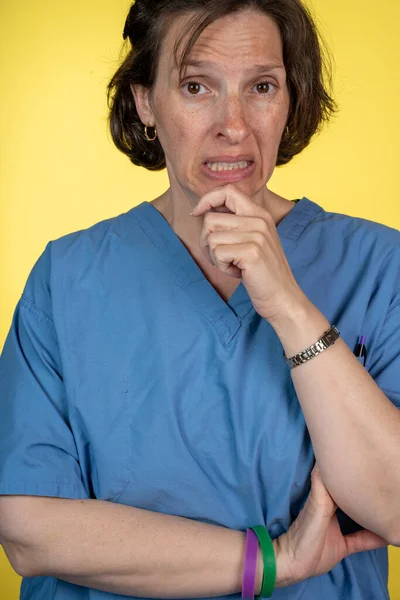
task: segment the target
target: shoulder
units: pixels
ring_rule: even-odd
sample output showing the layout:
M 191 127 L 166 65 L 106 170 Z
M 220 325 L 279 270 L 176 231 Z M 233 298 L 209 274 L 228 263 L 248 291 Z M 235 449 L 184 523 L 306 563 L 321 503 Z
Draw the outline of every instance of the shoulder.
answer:
M 365 285 L 369 286 L 371 297 L 381 292 L 390 300 L 392 305 L 400 301 L 399 285 L 400 277 L 400 231 L 396 228 L 363 218 L 335 212 L 325 211 L 321 206 L 313 218 L 308 224 L 304 233 L 308 231 L 310 243 L 308 247 L 312 246 L 312 258 L 324 265 L 324 272 L 334 272 L 344 286 L 346 281 L 354 281 L 360 286 Z
M 45 305 L 49 302 L 51 292 L 57 289 L 62 281 L 72 281 L 81 274 L 95 266 L 107 269 L 110 262 L 115 262 L 122 253 L 125 246 L 130 245 L 130 251 L 134 248 L 137 237 L 138 227 L 136 221 L 132 217 L 133 208 L 126 212 L 110 218 L 99 221 L 88 227 L 72 232 L 49 241 L 33 266 L 24 288 L 23 295 L 40 306 Z
M 311 203 L 321 209 L 315 212 L 314 218 L 309 222 L 308 227 L 309 231 L 326 240 L 326 243 L 350 249 L 362 255 L 371 251 L 376 255 L 400 252 L 400 231 L 393 227 L 377 222 L 360 217 L 337 212 L 326 211 L 321 206 Z
M 99 221 L 88 227 L 64 235 L 49 242 L 53 258 L 61 258 L 66 255 L 70 258 L 74 257 L 89 258 L 101 251 L 104 246 L 115 241 L 124 239 L 127 233 L 135 228 L 135 222 L 131 215 L 133 208 L 128 211 L 110 218 Z

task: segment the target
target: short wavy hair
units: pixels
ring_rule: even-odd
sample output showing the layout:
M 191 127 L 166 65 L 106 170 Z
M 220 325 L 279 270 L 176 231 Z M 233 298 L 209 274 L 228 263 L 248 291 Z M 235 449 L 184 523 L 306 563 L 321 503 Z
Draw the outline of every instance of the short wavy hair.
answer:
M 107 86 L 107 99 L 109 110 L 108 122 L 112 138 L 117 148 L 127 155 L 133 164 L 152 170 L 160 170 L 166 167 L 165 155 L 158 138 L 151 142 L 145 139 L 143 125 L 137 113 L 135 102 L 130 86 L 135 83 L 151 90 L 155 82 L 162 43 L 170 26 L 175 19 L 186 15 L 191 16 L 181 37 L 175 44 L 175 59 L 181 77 L 187 59 L 196 41 L 204 29 L 215 20 L 228 15 L 250 9 L 261 11 L 275 21 L 280 31 L 290 99 L 290 106 L 285 130 L 278 150 L 276 166 L 285 165 L 309 144 L 313 135 L 321 130 L 323 125 L 337 110 L 337 106 L 330 94 L 332 83 L 332 63 L 330 54 L 307 7 L 299 0 L 207 0 L 136 0 L 129 10 L 123 33 L 124 40 L 129 37 L 130 47 L 125 58 Z M 177 50 L 187 35 L 188 40 L 178 63 Z

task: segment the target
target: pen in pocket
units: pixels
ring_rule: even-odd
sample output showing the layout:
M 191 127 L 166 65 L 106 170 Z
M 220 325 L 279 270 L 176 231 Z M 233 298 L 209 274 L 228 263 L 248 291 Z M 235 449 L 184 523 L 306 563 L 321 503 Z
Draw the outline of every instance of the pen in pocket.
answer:
M 367 355 L 366 351 L 365 342 L 366 337 L 364 336 L 360 336 L 356 349 L 354 353 L 360 362 L 362 362 L 363 366 L 365 366 Z

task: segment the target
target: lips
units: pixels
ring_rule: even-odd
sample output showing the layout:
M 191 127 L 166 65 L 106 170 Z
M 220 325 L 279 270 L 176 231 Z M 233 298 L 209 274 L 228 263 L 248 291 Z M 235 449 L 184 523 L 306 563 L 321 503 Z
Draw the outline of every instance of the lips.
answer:
M 251 155 L 246 155 L 242 154 L 244 155 L 232 156 L 225 155 L 209 157 L 203 164 L 220 162 L 233 163 L 244 161 L 250 162 L 254 162 L 254 157 Z
M 247 167 L 243 168 L 237 168 L 230 170 L 217 170 L 213 171 L 207 164 L 203 164 L 201 168 L 203 173 L 208 179 L 221 182 L 221 185 L 229 183 L 236 183 L 251 176 L 255 171 L 255 162 L 248 161 Z

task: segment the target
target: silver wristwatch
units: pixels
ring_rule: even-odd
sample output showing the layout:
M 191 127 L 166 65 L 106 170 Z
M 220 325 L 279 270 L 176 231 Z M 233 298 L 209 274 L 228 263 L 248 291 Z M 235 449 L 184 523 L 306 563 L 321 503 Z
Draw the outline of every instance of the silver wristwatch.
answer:
M 319 354 L 332 345 L 333 345 L 338 338 L 340 333 L 337 327 L 333 325 L 312 345 L 299 353 L 290 358 L 286 358 L 285 351 L 283 354 L 286 364 L 292 369 L 308 361 Z

